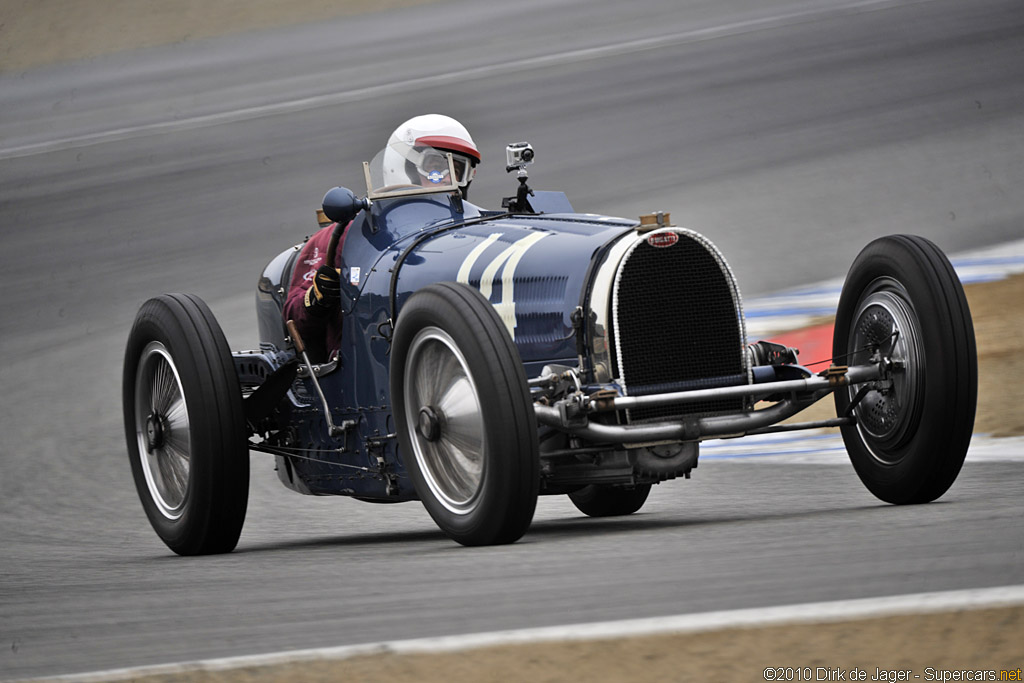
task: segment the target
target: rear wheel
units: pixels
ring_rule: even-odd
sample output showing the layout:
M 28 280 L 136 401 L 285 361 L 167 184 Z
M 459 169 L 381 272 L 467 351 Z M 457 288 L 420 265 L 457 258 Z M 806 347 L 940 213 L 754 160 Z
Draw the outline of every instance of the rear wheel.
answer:
M 532 520 L 539 488 L 538 431 L 523 367 L 509 333 L 491 305 L 479 292 L 463 284 L 441 283 L 419 290 L 401 310 L 393 338 L 391 365 L 391 393 L 404 461 L 424 506 L 443 532 L 464 545 L 510 544 L 522 536 Z
M 890 368 L 883 380 L 840 390 L 834 394 L 838 416 L 846 414 L 851 405 L 857 424 L 841 428 L 850 459 L 864 484 L 877 498 L 896 504 L 929 502 L 941 496 L 954 482 L 962 466 L 972 434 L 977 394 L 977 361 L 972 321 L 962 286 L 946 256 L 933 243 L 921 237 L 898 235 L 878 239 L 867 246 L 855 260 L 844 284 L 837 312 L 833 345 L 834 357 L 851 365 L 890 359 Z
M 142 505 L 155 531 L 170 549 L 182 556 L 230 552 L 238 542 L 247 508 L 249 462 L 241 392 L 228 344 L 211 311 L 201 299 L 192 295 L 170 294 L 154 298 L 142 305 L 128 339 L 123 374 L 123 408 L 127 443 L 134 480 Z
M 650 483 L 629 488 L 617 488 L 608 486 L 590 485 L 569 494 L 569 498 L 580 511 L 589 516 L 594 517 L 622 516 L 631 514 L 639 510 L 644 504 L 651 490 Z

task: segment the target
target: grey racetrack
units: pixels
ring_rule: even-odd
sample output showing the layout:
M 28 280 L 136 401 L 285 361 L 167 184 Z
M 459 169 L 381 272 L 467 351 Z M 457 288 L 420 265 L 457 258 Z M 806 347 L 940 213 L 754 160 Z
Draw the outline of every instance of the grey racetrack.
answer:
M 279 486 L 269 457 L 254 453 L 250 509 L 238 549 L 227 557 L 179 558 L 167 550 L 148 526 L 131 481 L 121 418 L 121 357 L 135 311 L 144 299 L 165 291 L 193 291 L 211 304 L 235 349 L 257 343 L 253 302 L 256 279 L 268 259 L 315 230 L 314 208 L 331 185 L 360 188 L 360 161 L 371 158 L 395 125 L 414 114 L 437 111 L 461 118 L 481 145 L 485 160 L 470 197 L 492 207 L 515 186 L 503 170 L 505 143 L 529 139 L 538 151 L 531 184 L 565 191 L 578 210 L 629 216 L 657 208 L 710 237 L 728 257 L 747 296 L 844 274 L 857 251 L 873 237 L 894 232 L 922 233 L 950 252 L 1024 237 L 1024 5 L 1016 0 L 634 2 L 529 0 L 517 3 L 441 2 L 410 10 L 146 50 L 0 76 L 0 271 L 4 290 L 0 320 L 0 678 L 15 678 L 382 640 L 803 602 L 1024 583 L 1024 481 L 1019 463 L 968 463 L 952 490 L 936 504 L 898 508 L 878 503 L 848 466 L 708 461 L 688 480 L 659 485 L 641 513 L 612 521 L 583 519 L 565 498 L 542 498 L 532 530 L 512 546 L 468 549 L 444 539 L 418 503 L 392 506 L 299 496 Z

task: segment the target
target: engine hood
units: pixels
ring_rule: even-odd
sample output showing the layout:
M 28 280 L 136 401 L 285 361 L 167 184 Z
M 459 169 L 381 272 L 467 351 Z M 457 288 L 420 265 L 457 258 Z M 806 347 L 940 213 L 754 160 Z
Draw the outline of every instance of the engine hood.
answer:
M 409 294 L 433 282 L 444 281 L 461 282 L 479 290 L 494 306 L 516 344 L 524 362 L 572 359 L 577 356 L 573 328 L 573 313 L 582 302 L 593 265 L 614 242 L 634 229 L 635 221 L 584 214 L 552 214 L 537 216 L 510 216 L 483 221 L 439 233 L 423 240 L 409 251 L 402 262 L 396 279 L 397 307 L 400 315 L 401 305 Z
M 526 363 L 577 358 L 572 318 L 584 294 L 595 259 L 600 259 L 612 243 L 633 230 L 638 221 L 596 215 L 566 212 L 529 215 L 488 212 L 464 201 L 461 213 L 446 195 L 376 201 L 370 213 L 362 213 L 349 229 L 340 261 L 344 310 L 370 322 L 400 316 L 401 307 L 414 292 L 430 284 L 445 281 L 462 282 L 482 292 L 496 308 Z M 561 196 L 561 200 L 547 203 L 569 209 L 568 202 Z

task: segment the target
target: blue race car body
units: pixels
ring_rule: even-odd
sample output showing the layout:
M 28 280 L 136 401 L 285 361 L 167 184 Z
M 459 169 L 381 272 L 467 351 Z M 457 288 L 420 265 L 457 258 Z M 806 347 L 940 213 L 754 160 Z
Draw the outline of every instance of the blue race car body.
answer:
M 342 346 L 332 357 L 310 357 L 297 330 L 283 319 L 283 307 L 301 245 L 284 250 L 265 267 L 256 290 L 260 349 L 231 353 L 209 309 L 196 297 L 164 294 L 141 308 L 126 351 L 124 383 L 126 433 L 137 488 L 150 521 L 168 546 L 182 554 L 231 551 L 245 516 L 249 450 L 274 454 L 279 478 L 288 487 L 303 494 L 352 496 L 372 503 L 420 500 L 445 533 L 465 545 L 513 542 L 529 527 L 538 494 L 568 494 L 578 509 L 591 516 L 630 514 L 642 506 L 652 485 L 692 474 L 703 439 L 823 427 L 841 427 L 853 463 L 864 484 L 881 499 L 896 503 L 931 501 L 955 480 L 969 443 L 976 396 L 976 360 L 970 316 L 960 283 L 938 247 L 919 237 L 895 236 L 875 241 L 862 252 L 849 273 L 837 314 L 833 364 L 816 374 L 797 364 L 797 351 L 764 340 L 748 344 L 740 292 L 727 262 L 710 241 L 693 231 L 673 226 L 666 213 L 633 220 L 575 212 L 561 192 L 531 192 L 521 166 L 519 192 L 493 211 L 470 204 L 458 187 L 381 187 L 366 164 L 367 197 L 337 187 L 324 197 L 324 223 L 336 225 L 327 260 L 341 271 Z M 838 416 L 813 422 L 778 424 L 816 401 L 834 393 Z M 350 223 L 340 254 L 333 250 L 342 227 Z
M 668 228 L 638 232 L 640 221 L 572 212 L 564 194 L 535 193 L 529 214 L 487 211 L 443 193 L 379 200 L 357 217 L 349 230 L 339 264 L 343 286 L 344 341 L 333 370 L 319 378 L 337 423 L 354 423 L 341 450 L 324 428 L 315 392 L 298 381 L 280 415 L 291 430 L 275 425 L 275 434 L 297 434 L 297 440 L 276 444 L 287 449 L 300 442 L 303 452 L 299 457 L 279 454 L 278 470 L 285 484 L 305 493 L 350 495 L 385 500 L 416 498 L 398 450 L 390 407 L 389 332 L 411 294 L 437 281 L 461 282 L 479 290 L 492 303 L 514 342 L 528 377 L 540 377 L 545 366 L 574 367 L 582 363 L 581 383 L 593 392 L 624 387 L 611 368 L 608 277 L 619 272 L 625 246 L 642 247 L 640 256 L 648 259 L 620 296 L 633 298 L 631 316 L 642 319 L 666 302 L 701 301 L 695 309 L 725 324 L 725 341 L 719 330 L 710 345 L 696 338 L 704 326 L 692 316 L 686 323 L 692 334 L 681 336 L 660 316 L 655 324 L 672 349 L 656 352 L 655 367 L 634 369 L 642 380 L 634 395 L 662 383 L 665 390 L 712 378 L 685 367 L 684 354 L 700 354 L 700 363 L 709 363 L 708 352 L 719 356 L 715 376 L 729 375 L 734 382 L 748 382 L 741 304 L 730 271 L 709 242 L 685 230 Z M 280 309 L 298 246 L 280 255 L 265 269 L 257 297 L 266 372 L 277 368 L 280 350 L 289 347 Z M 645 282 L 645 273 L 660 281 L 659 260 L 670 272 L 686 248 L 705 263 L 698 278 L 670 275 L 671 282 Z M 654 481 L 687 473 L 696 460 L 688 456 L 680 470 L 652 477 Z M 620 464 L 615 468 L 622 483 L 634 483 L 638 477 Z M 719 299 L 715 307 L 701 291 L 713 284 Z M 668 235 L 676 236 L 671 245 L 654 247 L 648 243 Z M 238 355 L 240 368 L 251 362 L 252 356 Z

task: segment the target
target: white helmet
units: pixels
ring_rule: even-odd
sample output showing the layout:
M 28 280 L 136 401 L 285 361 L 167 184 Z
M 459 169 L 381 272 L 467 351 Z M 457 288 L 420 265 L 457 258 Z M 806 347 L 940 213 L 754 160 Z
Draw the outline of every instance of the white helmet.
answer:
M 418 185 L 449 184 L 447 160 L 434 150 L 452 153 L 458 185 L 465 191 L 475 175 L 476 167 L 482 157 L 467 129 L 455 119 L 444 115 L 429 114 L 415 117 L 401 124 L 390 136 L 383 157 L 383 177 L 386 185 L 412 184 Z

